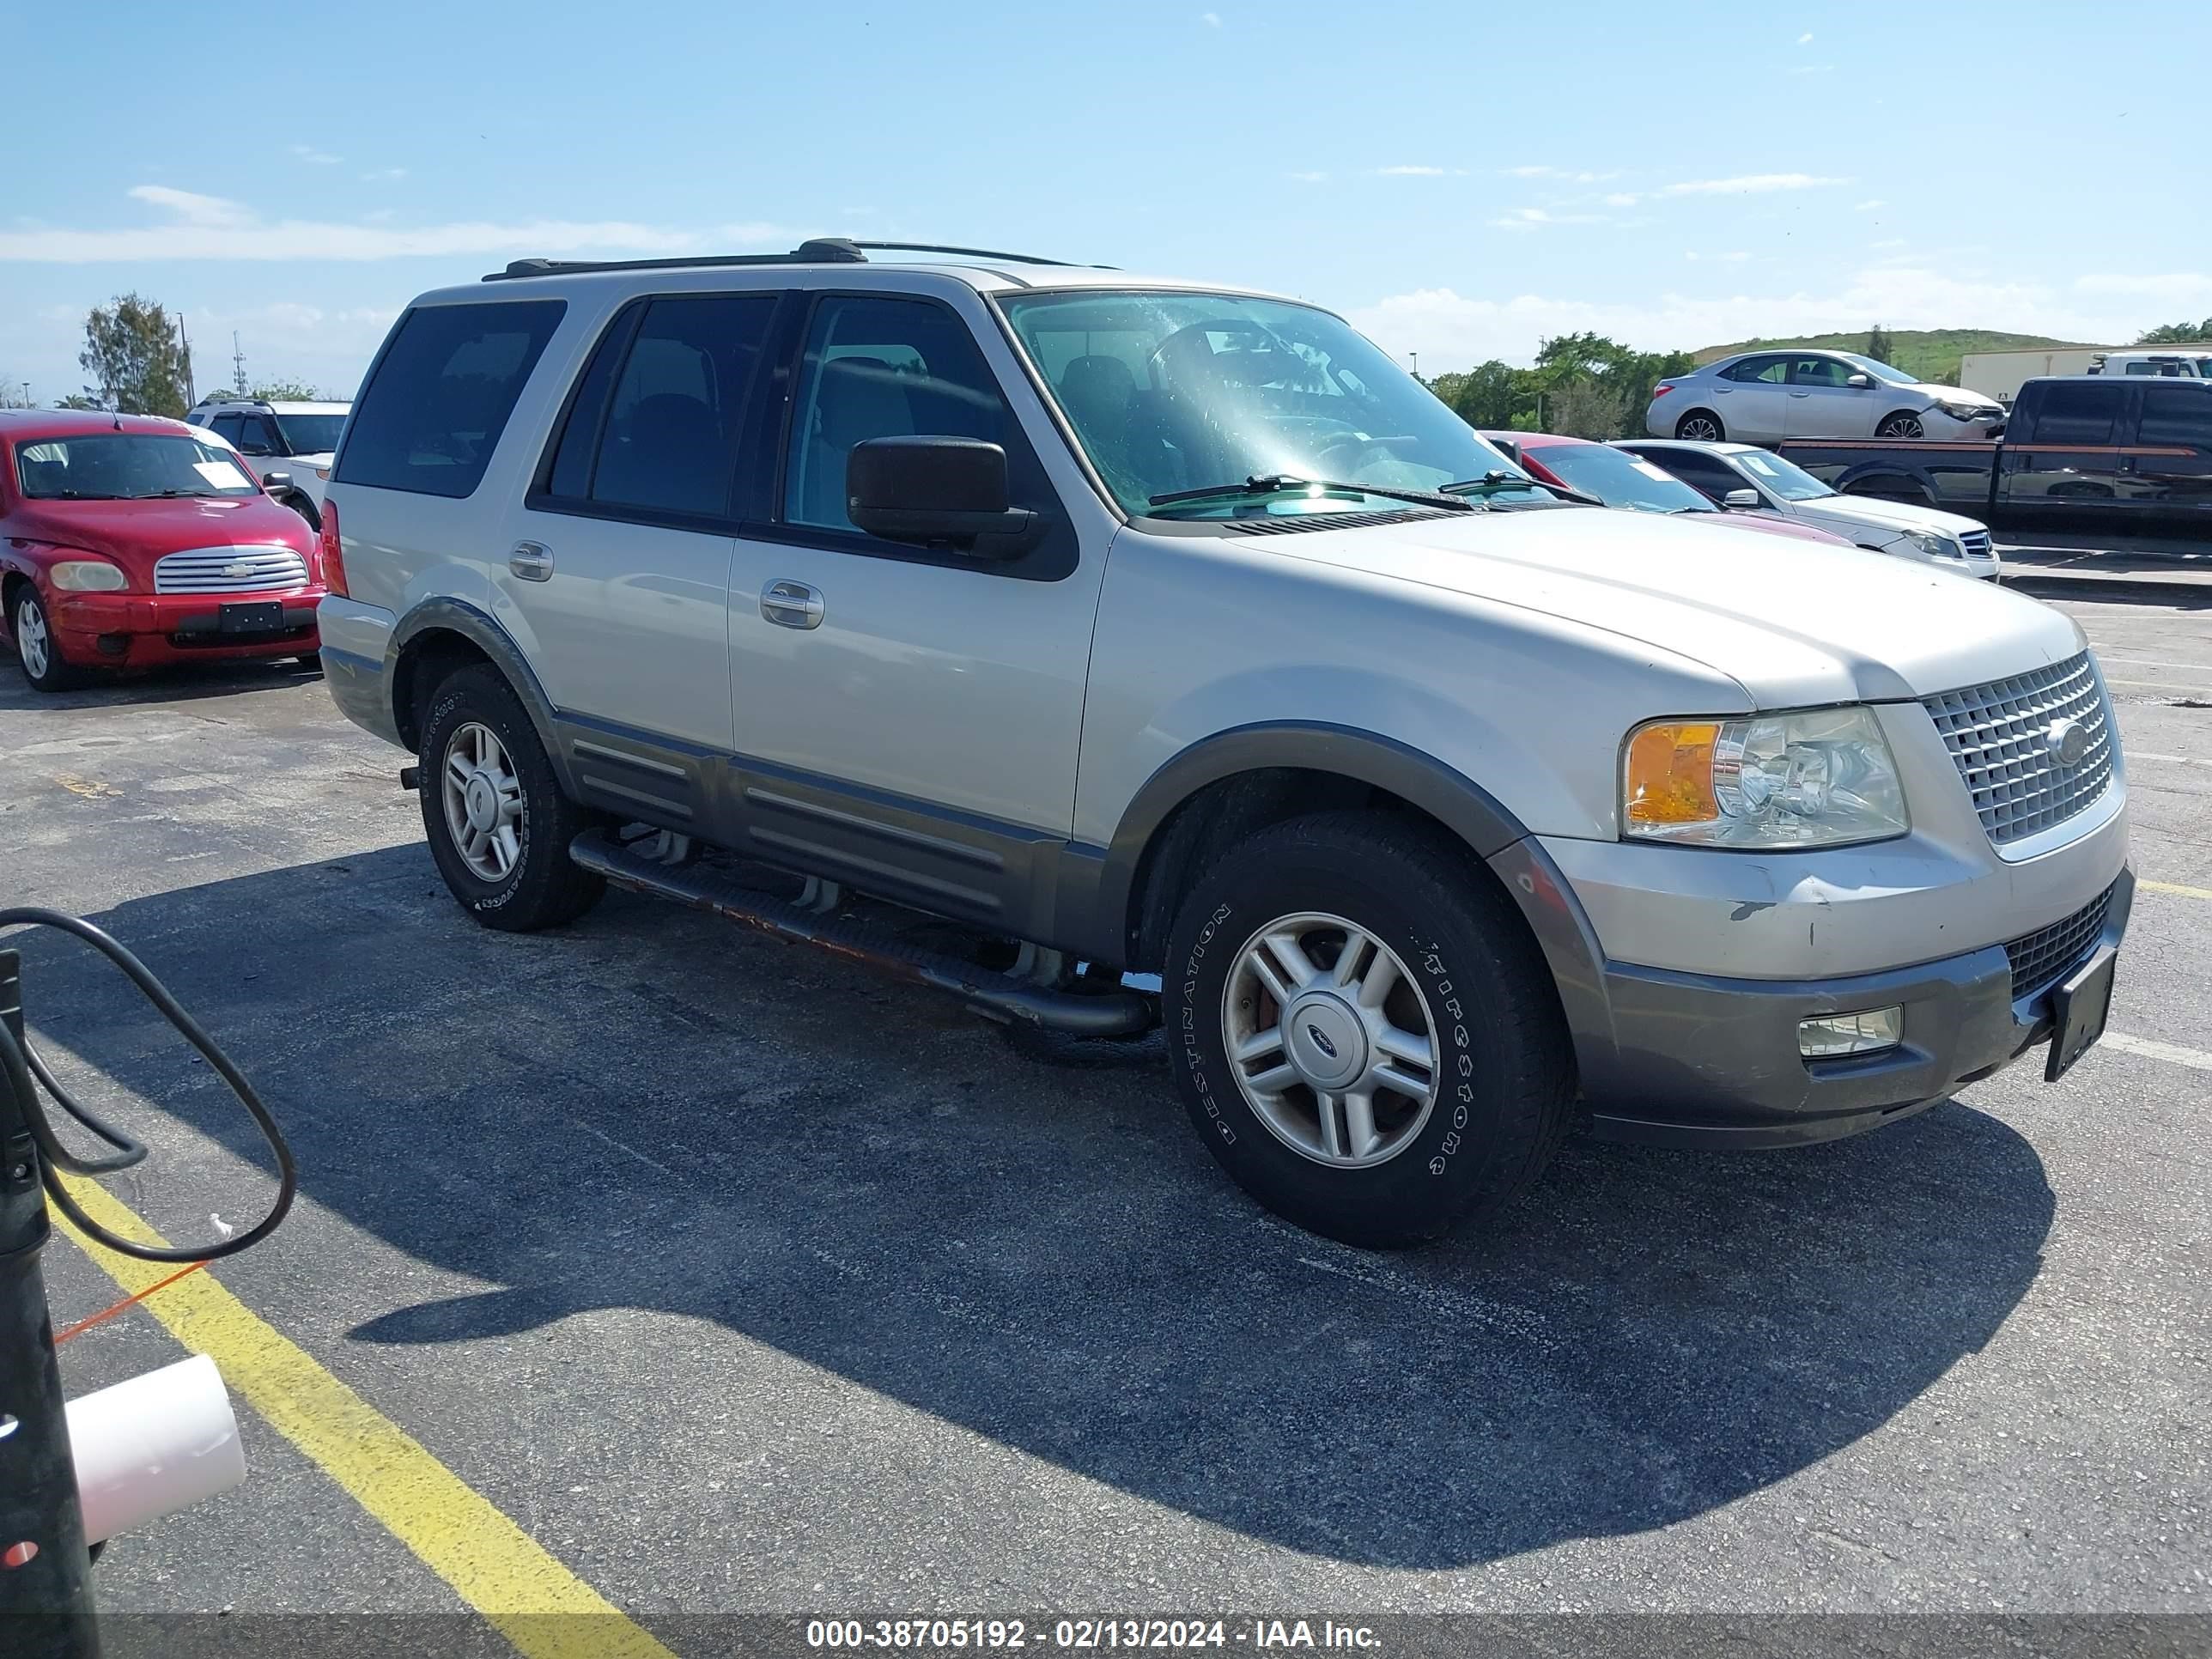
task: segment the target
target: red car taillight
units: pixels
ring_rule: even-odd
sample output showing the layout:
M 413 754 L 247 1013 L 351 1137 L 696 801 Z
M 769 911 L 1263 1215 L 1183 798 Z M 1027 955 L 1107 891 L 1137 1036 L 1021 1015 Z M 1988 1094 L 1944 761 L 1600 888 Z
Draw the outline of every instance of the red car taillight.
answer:
M 1662 382 L 1655 387 L 1652 395 L 1654 401 L 1675 389 L 1671 384 Z
M 321 510 L 320 550 L 325 584 L 329 593 L 339 597 L 349 597 L 346 581 L 340 533 L 338 511 L 335 502 L 325 500 Z

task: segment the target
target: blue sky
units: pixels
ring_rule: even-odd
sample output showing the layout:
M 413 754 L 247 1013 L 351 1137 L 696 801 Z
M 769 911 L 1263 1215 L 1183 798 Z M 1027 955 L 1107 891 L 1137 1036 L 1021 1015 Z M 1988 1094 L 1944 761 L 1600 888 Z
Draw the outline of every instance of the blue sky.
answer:
M 0 374 L 48 400 L 75 389 L 84 311 L 133 289 L 187 314 L 203 387 L 227 376 L 234 328 L 254 374 L 350 390 L 389 321 L 414 294 L 533 252 L 586 256 L 778 248 L 818 233 L 981 244 L 1263 287 L 1327 303 L 1431 373 L 1494 356 L 1525 362 L 1542 336 L 1590 326 L 1653 349 L 1831 327 L 1994 326 L 2114 342 L 2154 323 L 2212 313 L 2212 218 L 2204 207 L 2205 95 L 2187 85 L 2212 59 L 2212 6 L 2193 0 L 1996 5 L 1295 3 L 1110 4 L 582 3 L 182 7 L 112 0 L 18 11 L 8 25 L 11 157 L 0 192 Z

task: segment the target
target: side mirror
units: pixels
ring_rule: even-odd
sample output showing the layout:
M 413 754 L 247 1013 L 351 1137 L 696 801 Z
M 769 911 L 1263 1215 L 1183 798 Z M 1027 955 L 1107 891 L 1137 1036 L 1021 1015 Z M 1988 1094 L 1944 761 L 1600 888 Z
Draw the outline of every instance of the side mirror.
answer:
M 971 439 L 939 434 L 866 439 L 853 447 L 848 455 L 846 494 L 848 516 L 859 529 L 884 539 L 927 547 L 948 547 L 981 558 L 1010 559 L 1034 546 L 1043 526 L 1036 512 L 1010 506 L 1006 455 L 1001 446 Z
M 1846 386 L 1854 389 L 1871 389 L 1875 384 L 1873 378 L 1865 373 L 1854 373 L 1848 376 L 1845 382 Z
M 238 447 L 240 453 L 251 457 L 264 457 L 274 453 L 267 444 L 256 441 L 241 441 Z
M 1756 510 L 1763 505 L 1762 499 L 1758 491 L 1749 488 L 1730 489 L 1723 495 L 1721 503 L 1723 508 L 1730 510 Z
M 272 494 L 291 489 L 295 487 L 293 477 L 288 471 L 272 471 L 261 474 L 261 480 L 264 492 Z

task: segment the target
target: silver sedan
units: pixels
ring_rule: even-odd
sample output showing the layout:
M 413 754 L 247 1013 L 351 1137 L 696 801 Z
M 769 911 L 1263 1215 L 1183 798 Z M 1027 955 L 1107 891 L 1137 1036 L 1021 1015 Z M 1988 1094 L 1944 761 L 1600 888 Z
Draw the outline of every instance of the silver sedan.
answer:
M 1854 353 L 1802 349 L 1742 353 L 1658 383 L 1646 414 L 1646 429 L 1653 437 L 1768 445 L 1785 438 L 1990 439 L 2002 432 L 2007 411 L 2002 404 L 1977 392 L 1923 382 L 1889 365 Z

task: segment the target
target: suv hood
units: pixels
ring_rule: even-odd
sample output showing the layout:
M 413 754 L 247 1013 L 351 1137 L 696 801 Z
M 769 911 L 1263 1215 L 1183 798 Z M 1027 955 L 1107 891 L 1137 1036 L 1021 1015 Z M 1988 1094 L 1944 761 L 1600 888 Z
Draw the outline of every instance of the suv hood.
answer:
M 1839 494 L 1796 504 L 1802 511 L 1897 531 L 1942 531 L 1957 536 L 1986 528 L 1980 521 L 1932 507 L 1876 497 Z
M 2079 628 L 2064 614 L 2022 596 L 1936 568 L 1851 547 L 1796 544 L 1651 515 L 1566 507 L 1480 514 L 1267 538 L 1267 550 L 1566 619 L 1699 662 L 1742 686 L 1754 708 L 1776 709 L 1850 702 L 1906 700 L 1970 686 L 2067 660 L 2087 647 Z

